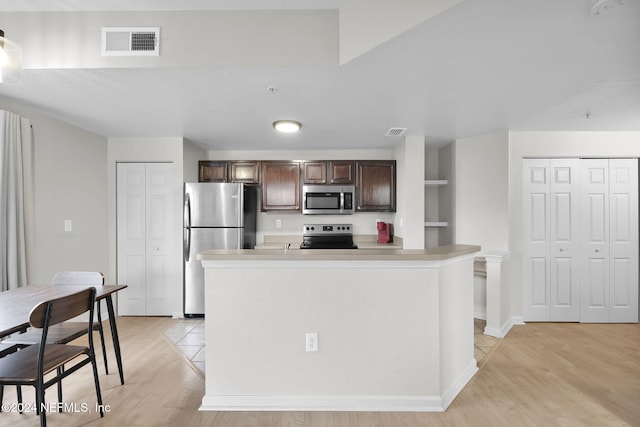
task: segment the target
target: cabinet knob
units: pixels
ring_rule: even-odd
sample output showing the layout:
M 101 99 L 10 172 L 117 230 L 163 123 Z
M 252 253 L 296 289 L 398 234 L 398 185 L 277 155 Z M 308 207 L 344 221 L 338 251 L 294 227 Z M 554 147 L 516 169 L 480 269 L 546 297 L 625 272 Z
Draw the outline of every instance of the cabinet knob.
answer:
M 597 253 L 601 251 L 599 249 L 595 249 L 596 254 Z

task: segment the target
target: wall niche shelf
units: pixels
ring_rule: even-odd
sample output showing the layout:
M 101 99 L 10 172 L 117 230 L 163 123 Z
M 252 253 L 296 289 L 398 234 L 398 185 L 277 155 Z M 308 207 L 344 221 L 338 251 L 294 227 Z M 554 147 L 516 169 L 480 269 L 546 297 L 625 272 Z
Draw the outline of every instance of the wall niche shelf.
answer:
M 435 221 L 437 222 L 429 221 L 427 222 L 425 222 L 424 225 L 426 227 L 446 227 L 448 226 L 448 222 L 441 222 Z
M 444 186 L 448 184 L 448 180 L 425 180 L 424 183 L 425 187 L 433 187 Z

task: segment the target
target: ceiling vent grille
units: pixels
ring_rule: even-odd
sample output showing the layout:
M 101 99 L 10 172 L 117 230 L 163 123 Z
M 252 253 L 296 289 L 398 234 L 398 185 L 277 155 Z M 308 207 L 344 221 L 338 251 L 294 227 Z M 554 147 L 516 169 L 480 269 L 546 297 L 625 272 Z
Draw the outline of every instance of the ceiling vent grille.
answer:
M 102 27 L 102 56 L 159 56 L 159 35 L 160 29 L 156 27 Z
M 407 128 L 390 128 L 386 134 L 385 136 L 399 136 L 403 135 Z

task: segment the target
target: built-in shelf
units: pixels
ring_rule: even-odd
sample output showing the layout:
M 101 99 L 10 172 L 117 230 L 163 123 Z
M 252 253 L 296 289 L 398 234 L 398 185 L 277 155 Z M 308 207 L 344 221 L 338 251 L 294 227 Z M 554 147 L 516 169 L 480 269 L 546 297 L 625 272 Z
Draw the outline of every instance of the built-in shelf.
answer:
M 425 180 L 424 183 L 425 186 L 443 186 L 448 184 L 448 180 Z
M 425 222 L 424 225 L 426 227 L 446 227 L 448 226 L 448 222 L 434 222 L 428 221 L 430 222 Z

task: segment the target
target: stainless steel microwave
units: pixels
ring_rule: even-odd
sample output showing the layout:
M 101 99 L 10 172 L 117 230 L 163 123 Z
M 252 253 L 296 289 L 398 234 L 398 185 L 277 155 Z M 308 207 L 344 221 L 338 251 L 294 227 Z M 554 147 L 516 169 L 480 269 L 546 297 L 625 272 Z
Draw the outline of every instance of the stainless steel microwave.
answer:
M 303 185 L 302 214 L 320 214 L 327 215 L 338 214 L 342 215 L 354 213 L 354 204 L 355 186 L 329 185 Z

